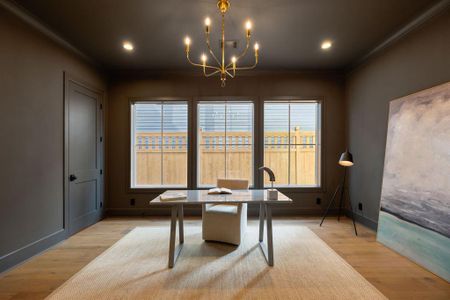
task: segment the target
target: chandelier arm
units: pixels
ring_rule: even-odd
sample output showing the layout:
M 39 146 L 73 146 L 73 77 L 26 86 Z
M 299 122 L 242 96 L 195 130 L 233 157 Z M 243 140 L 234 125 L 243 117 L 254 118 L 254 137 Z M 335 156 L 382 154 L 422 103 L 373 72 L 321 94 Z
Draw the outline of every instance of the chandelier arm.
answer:
M 220 68 L 215 66 L 205 65 L 204 67 L 208 69 L 211 69 L 216 71 L 220 71 Z M 201 65 L 202 67 L 204 66 L 202 65 Z
M 254 64 L 254 65 L 246 67 L 242 67 L 236 68 L 237 71 L 244 70 L 250 70 L 255 68 L 256 66 L 256 64 Z
M 246 47 L 242 53 L 237 57 L 237 61 L 241 58 L 247 54 L 250 44 L 250 37 L 247 37 L 246 42 Z
M 204 72 L 203 72 L 205 77 L 210 77 L 220 72 L 220 70 L 216 70 L 213 72 L 208 74 L 208 72 L 207 74 L 204 68 Z
M 206 33 L 206 44 L 209 51 L 211 55 L 220 67 L 220 62 L 214 53 L 210 45 L 209 33 Z
M 244 57 L 247 53 L 250 45 L 250 39 L 248 36 L 246 39 L 246 46 L 242 53 L 238 56 L 237 55 L 236 62 L 236 63 L 238 62 L 240 58 Z M 230 66 L 232 66 L 233 62 L 230 62 L 226 67 L 226 69 L 229 69 Z
M 225 73 L 232 78 L 236 77 L 235 76 L 235 73 L 234 75 L 229 72 L 227 71 L 229 70 L 225 70 Z
M 189 55 L 189 54 L 188 52 L 186 56 L 188 61 L 188 62 L 193 65 L 199 67 L 217 70 L 221 71 L 220 70 L 220 68 L 218 67 L 206 65 L 201 64 L 193 62 L 190 58 Z
M 258 58 L 259 57 L 255 56 L 255 61 L 253 65 L 251 66 L 246 67 L 242 67 L 234 68 L 237 70 L 249 70 L 253 69 L 257 66 L 258 62 Z

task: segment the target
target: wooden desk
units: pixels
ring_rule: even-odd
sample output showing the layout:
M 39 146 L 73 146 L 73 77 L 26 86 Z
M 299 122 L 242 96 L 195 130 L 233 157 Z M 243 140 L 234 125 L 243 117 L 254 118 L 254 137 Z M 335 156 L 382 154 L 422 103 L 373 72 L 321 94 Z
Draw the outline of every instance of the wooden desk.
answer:
M 269 266 L 274 266 L 273 242 L 272 219 L 272 206 L 280 204 L 292 203 L 292 200 L 280 192 L 278 192 L 278 200 L 267 200 L 267 190 L 233 190 L 233 194 L 209 195 L 207 190 L 181 190 L 171 191 L 169 190 L 162 194 L 171 193 L 182 193 L 186 195 L 186 199 L 171 201 L 161 201 L 159 196 L 149 202 L 150 205 L 166 205 L 171 207 L 170 243 L 169 248 L 169 268 L 173 268 L 182 248 L 184 242 L 183 205 L 221 204 L 234 203 L 259 203 L 260 208 L 259 213 L 259 241 L 260 247 L 266 259 Z M 177 219 L 178 219 L 179 239 L 179 245 L 175 246 L 176 230 Z M 264 223 L 266 223 L 267 235 L 267 247 L 264 243 Z

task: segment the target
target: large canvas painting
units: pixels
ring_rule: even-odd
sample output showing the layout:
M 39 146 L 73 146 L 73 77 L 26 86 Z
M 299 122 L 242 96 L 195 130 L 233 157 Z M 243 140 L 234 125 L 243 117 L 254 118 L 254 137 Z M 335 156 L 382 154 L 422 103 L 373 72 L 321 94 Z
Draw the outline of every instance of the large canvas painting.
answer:
M 450 282 L 450 82 L 445 84 L 398 99 L 391 101 L 389 111 L 389 119 L 379 221 L 377 240 L 428 269 Z

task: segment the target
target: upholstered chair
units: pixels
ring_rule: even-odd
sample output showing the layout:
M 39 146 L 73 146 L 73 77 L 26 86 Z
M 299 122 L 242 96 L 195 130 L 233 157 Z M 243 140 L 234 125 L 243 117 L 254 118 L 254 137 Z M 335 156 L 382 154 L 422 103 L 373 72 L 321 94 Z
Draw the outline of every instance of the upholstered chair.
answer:
M 247 204 L 228 204 L 205 204 L 202 208 L 202 236 L 205 241 L 217 241 L 236 245 L 240 245 L 242 239 L 245 233 L 247 225 Z M 236 179 L 217 179 L 217 186 L 227 188 L 233 190 L 241 190 L 248 189 L 248 180 Z

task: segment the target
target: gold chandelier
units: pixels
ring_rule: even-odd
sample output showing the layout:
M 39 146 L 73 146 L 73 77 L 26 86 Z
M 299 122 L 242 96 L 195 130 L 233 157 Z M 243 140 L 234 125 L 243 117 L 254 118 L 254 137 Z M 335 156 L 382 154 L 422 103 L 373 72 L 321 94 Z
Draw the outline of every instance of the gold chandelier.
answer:
M 225 87 L 227 77 L 234 78 L 236 75 L 236 71 L 243 70 L 249 70 L 255 68 L 258 62 L 258 56 L 259 46 L 256 42 L 254 45 L 254 50 L 255 60 L 252 66 L 237 67 L 237 64 L 240 59 L 245 56 L 249 48 L 250 43 L 251 29 L 252 25 L 250 21 L 247 21 L 245 25 L 246 29 L 246 47 L 240 55 L 231 57 L 231 61 L 227 64 L 225 62 L 225 14 L 230 6 L 229 0 L 219 0 L 217 4 L 221 14 L 222 19 L 221 28 L 221 41 L 220 45 L 221 51 L 221 61 L 217 58 L 210 46 L 210 30 L 211 20 L 208 18 L 205 19 L 205 25 L 206 43 L 209 53 L 217 64 L 217 66 L 209 65 L 206 64 L 208 57 L 204 52 L 200 58 L 202 63 L 195 63 L 190 58 L 190 49 L 191 41 L 189 37 L 185 37 L 185 46 L 186 56 L 189 63 L 195 66 L 203 68 L 204 76 L 209 77 L 219 74 L 221 82 L 221 86 Z

